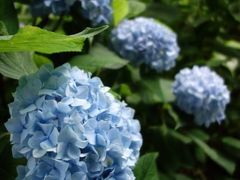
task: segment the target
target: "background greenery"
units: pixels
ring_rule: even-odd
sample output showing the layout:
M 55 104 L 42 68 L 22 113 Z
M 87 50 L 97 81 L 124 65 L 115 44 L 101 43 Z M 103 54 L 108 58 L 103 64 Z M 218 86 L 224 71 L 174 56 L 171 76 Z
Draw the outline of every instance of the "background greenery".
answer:
M 12 95 L 16 88 L 19 77 L 36 71 L 42 64 L 50 63 L 56 66 L 69 62 L 91 72 L 95 75 L 100 76 L 105 85 L 112 87 L 111 91 L 116 97 L 124 100 L 136 110 L 136 116 L 141 122 L 144 144 L 141 152 L 142 156 L 134 171 L 137 179 L 142 180 L 170 180 L 174 179 L 181 180 L 197 179 L 202 180 L 227 180 L 240 179 L 240 78 L 239 74 L 240 42 L 240 0 L 117 0 L 113 0 L 114 16 L 114 23 L 107 28 L 106 26 L 95 29 L 88 29 L 81 33 L 86 27 L 90 27 L 90 22 L 84 19 L 74 7 L 69 14 L 61 17 L 52 16 L 41 18 L 32 18 L 28 8 L 29 0 L 16 0 L 14 6 L 12 0 L 0 0 L 0 40 L 0 72 L 4 75 L 0 75 L 0 179 L 14 179 L 16 175 L 16 165 L 26 163 L 22 160 L 12 158 L 9 136 L 4 126 L 4 122 L 9 118 L 9 114 L 7 105 L 13 100 Z M 152 17 L 170 26 L 178 35 L 178 41 L 182 51 L 177 61 L 177 66 L 168 72 L 157 73 L 145 66 L 136 68 L 110 50 L 109 39 L 109 34 L 112 28 L 125 18 L 133 18 L 137 16 Z M 220 125 L 214 124 L 209 128 L 195 126 L 193 122 L 193 117 L 182 112 L 175 106 L 174 97 L 171 92 L 171 84 L 175 74 L 185 67 L 196 65 L 207 65 L 223 77 L 231 92 L 231 102 L 226 111 L 227 119 Z M 19 25 L 33 25 L 36 27 L 26 26 L 18 31 Z

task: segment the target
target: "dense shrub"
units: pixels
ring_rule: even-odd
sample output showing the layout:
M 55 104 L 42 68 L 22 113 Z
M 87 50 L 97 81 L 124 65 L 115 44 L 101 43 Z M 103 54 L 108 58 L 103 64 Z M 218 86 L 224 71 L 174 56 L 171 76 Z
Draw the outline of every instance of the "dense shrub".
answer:
M 0 179 L 64 179 L 118 179 L 123 180 L 136 178 L 137 180 L 150 179 L 172 180 L 179 179 L 215 179 L 219 180 L 240 179 L 240 116 L 239 112 L 240 104 L 239 68 L 240 48 L 240 0 L 220 0 L 216 1 L 198 0 L 66 0 L 0 0 L 0 161 Z

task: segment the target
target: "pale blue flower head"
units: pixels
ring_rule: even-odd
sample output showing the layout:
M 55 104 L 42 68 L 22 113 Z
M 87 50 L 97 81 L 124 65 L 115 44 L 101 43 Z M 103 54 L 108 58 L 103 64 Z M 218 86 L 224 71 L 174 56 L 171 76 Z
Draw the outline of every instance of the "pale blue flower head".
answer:
M 82 8 L 82 10 L 81 10 L 84 17 L 90 20 L 93 26 L 103 25 L 108 24 L 110 24 L 112 20 L 112 5 L 111 7 L 112 0 L 81 0 Z
M 152 68 L 159 72 L 166 71 L 170 69 L 175 66 L 176 62 L 179 52 L 179 48 L 177 42 L 177 37 L 174 32 L 164 25 L 157 22 L 153 19 L 141 17 L 131 20 L 126 20 L 119 24 L 118 27 L 113 30 L 111 34 L 111 43 L 116 53 L 125 58 L 131 61 L 137 65 L 144 63 L 148 65 Z
M 70 8 L 77 0 L 33 0 L 31 4 L 31 11 L 33 16 L 45 16 L 51 13 L 52 13 L 56 15 L 60 15 L 60 14 L 68 12 Z
M 29 159 L 27 165 L 25 166 L 18 166 L 17 168 L 18 176 L 15 180 L 41 180 L 45 179 L 54 180 L 88 180 L 92 179 L 101 180 L 105 179 L 108 180 L 115 180 L 113 179 L 122 180 L 134 180 L 135 178 L 131 168 L 127 167 L 123 169 L 107 169 L 101 176 L 92 178 L 89 174 L 87 164 L 83 161 L 79 161 L 73 160 L 66 162 L 62 160 L 57 160 L 53 158 L 45 157 L 38 159 L 33 158 Z
M 203 125 L 204 124 L 207 128 L 211 123 L 216 122 L 221 123 L 221 121 L 225 119 L 225 110 L 226 106 L 230 101 L 230 93 L 225 84 L 223 80 L 219 75 L 212 71 L 207 67 L 202 67 L 194 66 L 192 69 L 186 68 L 182 70 L 176 75 L 174 84 L 173 85 L 173 93 L 175 94 L 177 103 L 180 109 L 184 110 L 187 114 L 193 114 L 195 118 L 195 122 L 199 125 Z
M 126 104 L 117 100 L 108 92 L 109 88 L 104 86 L 98 77 L 91 77 L 91 75 L 75 67 L 71 68 L 68 63 L 55 69 L 51 66 L 47 65 L 42 67 L 37 73 L 21 78 L 19 82 L 19 86 L 14 95 L 14 102 L 9 105 L 10 113 L 11 117 L 5 125 L 8 130 L 11 134 L 12 150 L 15 157 L 23 156 L 29 159 L 33 158 L 40 159 L 47 157 L 68 163 L 73 161 L 84 162 L 87 168 L 87 177 L 95 179 L 97 177 L 114 177 L 124 172 L 128 172 L 127 168 L 133 168 L 138 158 L 142 140 L 139 121 L 134 119 L 134 110 L 126 106 Z

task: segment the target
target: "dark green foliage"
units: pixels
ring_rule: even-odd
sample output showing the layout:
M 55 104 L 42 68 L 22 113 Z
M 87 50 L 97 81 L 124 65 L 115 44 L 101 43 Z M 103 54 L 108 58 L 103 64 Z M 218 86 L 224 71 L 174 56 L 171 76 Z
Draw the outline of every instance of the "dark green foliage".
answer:
M 135 67 L 112 52 L 108 37 L 113 25 L 99 35 L 94 36 L 106 28 L 104 27 L 92 30 L 72 36 L 67 35 L 77 33 L 90 26 L 90 22 L 86 20 L 73 8 L 69 15 L 61 17 L 48 17 L 32 19 L 27 6 L 20 3 L 29 4 L 27 0 L 18 0 L 15 9 L 11 0 L 0 0 L 0 52 L 5 52 L 0 54 L 0 81 L 0 179 L 14 179 L 16 175 L 16 164 L 23 164 L 20 159 L 12 159 L 11 148 L 4 124 L 9 117 L 8 104 L 13 100 L 12 95 L 17 86 L 17 81 L 8 78 L 18 79 L 20 76 L 35 72 L 40 65 L 47 63 L 52 63 L 56 66 L 69 62 L 91 72 L 101 78 L 105 85 L 112 87 L 111 91 L 118 98 L 120 97 L 136 110 L 136 117 L 141 123 L 144 142 L 141 152 L 142 156 L 134 170 L 137 180 L 153 180 L 157 179 L 166 180 L 210 180 L 214 179 L 221 180 L 240 179 L 240 68 L 239 64 L 240 56 L 240 0 L 128 0 L 128 3 L 122 3 L 116 0 L 114 6 L 116 10 L 114 17 L 114 26 L 125 17 L 145 16 L 154 18 L 170 26 L 178 35 L 178 40 L 181 50 L 176 67 L 167 72 L 157 73 L 145 66 Z M 191 67 L 195 65 L 207 65 L 223 77 L 231 93 L 231 102 L 227 108 L 226 113 L 227 118 L 221 125 L 213 124 L 208 128 L 195 126 L 192 117 L 179 110 L 175 105 L 174 97 L 171 91 L 171 84 L 176 73 L 184 67 Z M 49 30 L 45 31 L 36 27 L 26 27 L 19 32 L 23 35 L 24 29 L 27 33 L 31 30 L 40 33 L 47 33 L 43 40 L 39 36 L 31 34 L 31 38 L 24 42 L 30 34 L 17 40 L 13 47 L 10 41 L 12 37 L 6 34 L 15 34 L 18 29 L 18 21 L 30 25 L 34 25 Z M 49 46 L 48 41 L 59 44 L 57 46 Z M 31 44 L 34 37 L 36 44 Z M 28 52 L 14 52 L 23 50 Z M 53 54 L 48 53 L 60 52 Z

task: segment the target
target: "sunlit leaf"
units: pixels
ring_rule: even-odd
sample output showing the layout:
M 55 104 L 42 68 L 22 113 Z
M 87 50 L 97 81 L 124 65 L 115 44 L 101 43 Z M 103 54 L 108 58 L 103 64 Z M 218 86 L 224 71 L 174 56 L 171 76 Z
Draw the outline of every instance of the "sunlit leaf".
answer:
M 68 36 L 66 35 L 48 31 L 37 27 L 30 26 L 26 26 L 19 30 L 19 31 L 16 35 L 10 36 L 0 36 L 0 52 L 5 52 L 28 51 L 35 51 L 48 54 L 62 52 L 80 52 L 82 49 L 84 42 L 86 38 L 89 38 L 103 31 L 108 27 L 106 26 L 105 26 L 93 29 L 89 28 L 82 32 L 72 35 Z
M 120 21 L 126 17 L 129 11 L 128 2 L 127 0 L 114 0 L 112 1 L 113 13 L 114 25 L 118 25 Z

